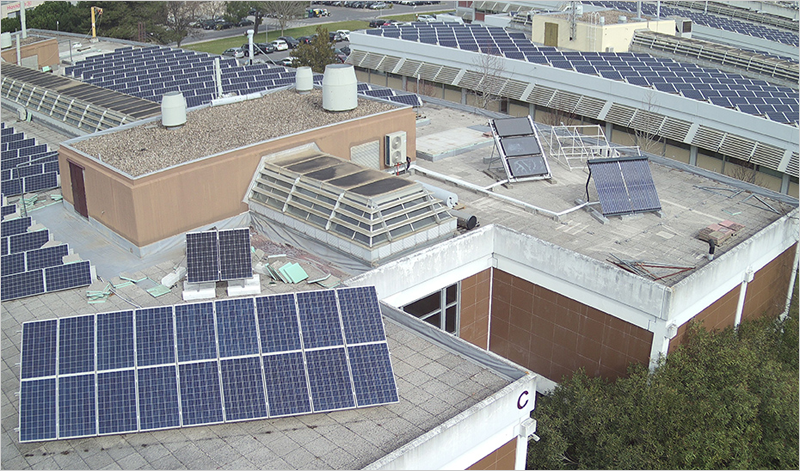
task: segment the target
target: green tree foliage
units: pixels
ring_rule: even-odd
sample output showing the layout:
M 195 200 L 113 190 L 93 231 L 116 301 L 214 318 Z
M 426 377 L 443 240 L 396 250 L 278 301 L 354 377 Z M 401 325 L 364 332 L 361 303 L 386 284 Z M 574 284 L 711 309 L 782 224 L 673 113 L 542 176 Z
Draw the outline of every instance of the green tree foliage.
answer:
M 651 373 L 645 366 L 631 366 L 628 377 L 611 382 L 598 378 L 590 378 L 581 370 L 557 386 L 553 392 L 539 400 L 533 416 L 538 422 L 539 442 L 530 441 L 528 467 L 534 469 L 798 469 L 798 319 L 796 306 L 785 321 L 762 319 L 742 323 L 738 330 L 730 328 L 720 332 L 709 332 L 697 325 L 691 325 L 686 344 L 669 355 Z
M 291 56 L 295 58 L 295 66 L 310 66 L 315 73 L 323 73 L 326 65 L 339 62 L 338 58 L 331 46 L 328 30 L 319 25 L 316 29 L 316 37 L 308 44 L 301 44 L 292 51 Z
M 84 9 L 89 24 L 87 29 L 91 29 L 90 6 L 101 7 L 104 13 L 96 18 L 97 35 L 122 39 L 152 41 L 162 43 L 169 42 L 171 38 L 167 35 L 168 11 L 166 2 L 128 2 L 105 1 L 101 2 L 79 2 L 77 6 Z M 139 23 L 144 26 L 145 38 L 139 38 Z
M 255 19 L 253 28 L 255 33 L 258 33 L 261 24 L 268 11 L 267 4 L 271 2 L 255 1 L 229 1 L 226 5 L 226 19 L 229 21 L 236 22 L 246 17 L 252 12 Z
M 168 1 L 166 7 L 167 11 L 166 28 L 163 34 L 163 38 L 165 42 L 176 42 L 179 48 L 182 41 L 188 36 L 192 34 L 196 31 L 191 25 L 198 20 L 200 15 L 199 10 L 202 3 L 194 1 Z
M 80 14 L 76 6 L 69 2 L 59 1 L 47 1 L 34 8 L 26 10 L 26 25 L 28 28 L 52 30 L 52 31 L 77 32 L 84 33 L 80 28 L 82 21 Z M 0 26 L 3 31 L 15 32 L 21 29 L 20 18 L 4 18 Z

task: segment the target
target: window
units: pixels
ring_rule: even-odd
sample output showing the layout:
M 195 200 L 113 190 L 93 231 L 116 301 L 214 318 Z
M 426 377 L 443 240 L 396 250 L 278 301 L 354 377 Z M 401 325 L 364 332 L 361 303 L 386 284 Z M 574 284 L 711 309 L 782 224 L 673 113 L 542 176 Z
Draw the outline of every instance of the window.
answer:
M 411 303 L 403 307 L 404 311 L 454 335 L 458 335 L 460 306 L 459 307 L 460 293 L 460 282 L 454 284 L 421 299 Z

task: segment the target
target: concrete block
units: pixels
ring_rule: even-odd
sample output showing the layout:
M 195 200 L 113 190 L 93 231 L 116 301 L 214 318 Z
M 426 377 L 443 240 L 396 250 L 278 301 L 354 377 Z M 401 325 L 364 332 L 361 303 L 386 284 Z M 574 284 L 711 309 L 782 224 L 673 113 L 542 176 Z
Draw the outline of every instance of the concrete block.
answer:
M 227 290 L 228 296 L 235 296 L 256 295 L 261 293 L 261 288 L 260 275 L 256 273 L 250 278 L 239 280 L 229 280 Z
M 175 285 L 184 278 L 187 272 L 186 268 L 181 266 L 174 271 L 168 274 L 161 279 L 161 284 L 167 287 L 171 287 Z
M 184 281 L 183 286 L 182 297 L 184 301 L 203 299 L 212 299 L 216 297 L 216 282 L 200 283 L 188 283 L 188 281 Z

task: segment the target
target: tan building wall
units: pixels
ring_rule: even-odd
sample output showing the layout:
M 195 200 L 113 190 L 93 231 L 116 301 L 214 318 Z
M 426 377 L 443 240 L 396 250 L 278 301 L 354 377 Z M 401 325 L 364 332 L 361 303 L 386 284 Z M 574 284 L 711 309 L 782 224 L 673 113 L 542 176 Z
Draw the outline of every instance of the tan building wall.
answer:
M 742 320 L 756 318 L 763 315 L 772 316 L 777 316 L 784 310 L 789 283 L 796 250 L 795 244 L 754 274 L 753 281 L 747 284 L 744 304 L 742 312 Z M 670 340 L 669 351 L 673 351 L 679 345 L 685 341 L 685 336 L 689 325 L 692 321 L 701 322 L 707 330 L 720 330 L 734 325 L 740 290 L 740 286 L 737 286 L 691 319 L 679 327 L 676 336 Z
M 315 143 L 324 152 L 349 160 L 350 147 L 379 139 L 383 154 L 384 134 L 402 130 L 408 132 L 407 151 L 413 160 L 416 154 L 415 139 L 416 119 L 414 109 L 405 108 L 257 144 L 134 179 L 125 176 L 65 146 L 59 149 L 59 162 L 64 188 L 70 188 L 69 161 L 83 167 L 87 209 L 90 217 L 98 221 L 136 246 L 142 247 L 158 241 L 247 211 L 247 206 L 242 200 L 262 156 L 308 143 Z M 74 206 L 73 193 L 65 189 L 63 197 Z
M 554 292 L 499 270 L 494 269 L 493 276 L 490 350 L 554 381 L 558 381 L 582 367 L 586 369 L 587 375 L 614 378 L 626 375 L 629 362 L 648 363 L 652 344 L 652 333 Z
M 22 60 L 22 66 L 26 65 L 31 60 L 37 60 L 37 69 L 41 69 L 46 66 L 54 67 L 60 63 L 57 39 L 49 38 L 33 43 L 20 46 L 20 53 Z M 14 64 L 17 64 L 16 51 L 16 39 L 12 43 L 12 47 L 4 49 L 1 54 L 4 61 Z
M 488 269 L 462 280 L 461 285 L 460 327 L 459 337 L 483 349 L 488 349 L 488 344 L 491 280 L 491 269 Z
M 537 15 L 533 16 L 532 35 L 532 42 L 546 44 L 546 24 L 551 24 L 550 28 L 557 27 L 557 47 L 572 50 L 602 52 L 609 50 L 616 52 L 627 52 L 635 30 L 645 29 L 671 35 L 675 33 L 675 21 L 668 19 L 657 21 L 648 21 L 632 22 L 635 12 L 628 16 L 628 22 L 624 23 L 609 24 L 617 15 L 605 17 L 606 24 L 602 26 L 590 23 L 591 15 L 583 15 L 577 23 L 575 37 L 570 41 L 570 21 L 567 15 Z
M 466 469 L 473 470 L 510 470 L 515 469 L 516 457 L 516 438 L 511 440 L 504 445 Z

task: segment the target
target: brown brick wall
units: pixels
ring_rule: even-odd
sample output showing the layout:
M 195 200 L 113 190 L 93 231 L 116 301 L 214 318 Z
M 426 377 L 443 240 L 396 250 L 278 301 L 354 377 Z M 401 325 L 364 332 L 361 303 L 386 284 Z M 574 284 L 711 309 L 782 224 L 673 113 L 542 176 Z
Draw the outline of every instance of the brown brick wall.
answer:
M 471 466 L 466 469 L 472 470 L 510 470 L 515 469 L 516 455 L 516 437 L 488 455 Z
M 626 375 L 629 362 L 648 363 L 652 342 L 652 333 L 605 313 L 589 307 L 569 298 L 499 270 L 495 269 L 493 273 L 492 304 L 492 319 L 490 345 L 492 351 L 554 381 L 558 381 L 580 368 L 585 368 L 588 375 L 614 378 Z
M 491 269 L 487 269 L 461 281 L 461 300 L 459 337 L 483 349 L 487 348 L 489 321 L 490 291 L 491 283 Z
M 764 315 L 774 316 L 780 314 L 785 306 L 786 295 L 794 262 L 795 246 L 792 246 L 768 264 L 754 274 L 753 282 L 748 283 L 742 315 L 743 320 Z M 678 328 L 677 335 L 670 340 L 669 351 L 672 351 L 685 340 L 686 329 L 691 321 L 702 322 L 705 328 L 711 330 L 721 330 L 734 324 L 740 289 L 740 285 L 736 287 Z

